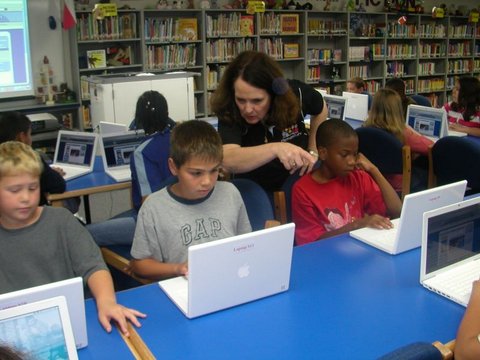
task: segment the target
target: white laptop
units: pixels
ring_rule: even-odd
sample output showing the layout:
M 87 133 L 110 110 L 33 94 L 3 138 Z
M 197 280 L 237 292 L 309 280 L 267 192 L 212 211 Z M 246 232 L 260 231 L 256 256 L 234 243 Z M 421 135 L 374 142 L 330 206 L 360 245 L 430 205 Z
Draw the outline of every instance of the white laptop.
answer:
M 1 310 L 50 298 L 60 296 L 66 297 L 71 320 L 72 320 L 75 343 L 77 348 L 82 348 L 88 345 L 87 329 L 86 324 L 85 306 L 82 277 L 78 277 L 29 288 L 7 293 L 0 294 L 0 310 Z
M 75 178 L 93 172 L 97 145 L 97 140 L 98 134 L 94 133 L 80 132 L 60 130 L 58 133 L 56 147 L 53 162 L 51 166 L 61 167 L 66 174 L 64 176 L 65 180 L 70 180 Z
M 68 310 L 65 297 L 61 296 L 27 304 L 21 305 L 11 308 L 0 310 L 0 326 L 1 342 L 14 350 L 19 351 L 24 356 L 29 359 L 65 359 L 74 360 L 78 358 Z
M 289 290 L 290 274 L 295 225 L 290 223 L 284 225 L 197 245 L 190 246 L 188 250 L 188 277 L 178 277 L 166 280 L 160 281 L 159 285 L 166 294 L 188 318 L 193 318 Z
M 351 236 L 370 245 L 390 254 L 394 255 L 419 247 L 421 243 L 422 215 L 426 211 L 434 209 L 454 203 L 458 202 L 463 200 L 466 187 L 468 181 L 463 180 L 452 184 L 445 185 L 406 195 L 403 202 L 400 218 L 392 220 L 394 227 L 391 229 L 384 229 L 364 228 L 349 232 Z
M 328 108 L 328 114 L 327 119 L 334 119 L 345 120 L 345 116 L 347 111 L 348 103 L 348 99 L 341 96 L 333 95 L 325 95 L 323 96 Z
M 423 226 L 420 275 L 420 281 L 423 286 L 464 306 L 468 304 L 473 281 L 480 278 L 480 196 L 434 210 L 426 212 L 423 217 Z
M 134 130 L 123 133 L 108 134 L 100 136 L 100 149 L 104 167 L 106 174 L 118 182 L 128 181 L 131 180 L 130 157 L 138 146 L 141 144 L 145 137 L 144 130 Z
M 343 91 L 342 94 L 343 97 L 348 98 L 348 105 L 347 110 L 345 116 L 346 119 L 361 121 L 365 121 L 368 116 L 368 100 L 369 96 L 367 94 L 363 94 L 348 92 Z
M 129 127 L 125 124 L 121 124 L 112 122 L 100 121 L 99 126 L 99 130 L 100 134 L 107 135 L 105 134 L 123 133 L 127 131 Z
M 466 136 L 466 134 L 449 130 L 448 127 L 447 112 L 442 108 L 438 108 L 416 105 L 410 105 L 407 107 L 406 124 L 421 134 L 434 141 L 436 141 L 445 136 Z

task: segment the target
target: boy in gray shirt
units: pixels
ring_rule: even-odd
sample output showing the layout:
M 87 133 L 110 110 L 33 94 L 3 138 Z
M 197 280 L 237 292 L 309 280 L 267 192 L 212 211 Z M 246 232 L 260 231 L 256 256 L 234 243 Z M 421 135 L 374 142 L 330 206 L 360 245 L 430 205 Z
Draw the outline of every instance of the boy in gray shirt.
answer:
M 186 275 L 188 270 L 187 261 L 187 250 L 190 245 L 199 244 L 249 232 L 251 228 L 243 201 L 239 192 L 234 185 L 228 182 L 217 182 L 219 172 L 223 157 L 222 142 L 216 130 L 208 123 L 197 120 L 192 120 L 177 125 L 172 132 L 171 139 L 170 157 L 168 163 L 171 173 L 178 177 L 178 182 L 150 195 L 140 208 L 131 254 L 133 258 L 130 264 L 132 272 L 142 277 L 156 280 L 176 276 Z

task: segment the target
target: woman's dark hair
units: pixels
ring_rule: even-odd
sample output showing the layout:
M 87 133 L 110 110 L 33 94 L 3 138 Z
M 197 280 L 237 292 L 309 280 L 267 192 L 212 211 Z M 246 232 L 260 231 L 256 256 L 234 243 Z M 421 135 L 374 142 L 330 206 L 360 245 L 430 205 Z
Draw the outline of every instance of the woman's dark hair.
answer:
M 252 86 L 266 91 L 269 95 L 271 99 L 270 109 L 263 122 L 269 125 L 274 125 L 281 129 L 284 129 L 296 123 L 300 112 L 300 105 L 298 100 L 285 79 L 278 63 L 265 53 L 252 51 L 246 51 L 241 53 L 229 64 L 222 77 L 218 86 L 211 99 L 211 107 L 213 112 L 218 116 L 219 120 L 228 123 L 241 123 L 244 121 L 241 117 L 240 113 L 235 102 L 234 82 L 240 78 Z
M 168 105 L 164 96 L 155 90 L 144 92 L 138 99 L 136 107 L 134 122 L 137 129 L 144 129 L 146 134 L 151 134 L 159 131 L 163 131 L 169 125 L 168 116 Z
M 480 104 L 480 80 L 475 77 L 463 77 L 458 80 L 460 85 L 458 96 L 458 104 L 461 109 L 453 109 L 456 111 L 464 109 L 463 115 L 464 121 L 470 121 L 475 115 Z

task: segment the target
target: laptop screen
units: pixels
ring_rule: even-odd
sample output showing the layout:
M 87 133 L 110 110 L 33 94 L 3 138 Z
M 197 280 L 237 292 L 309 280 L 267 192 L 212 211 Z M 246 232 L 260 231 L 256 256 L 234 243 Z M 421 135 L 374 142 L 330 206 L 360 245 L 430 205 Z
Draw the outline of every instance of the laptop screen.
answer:
M 90 166 L 92 160 L 95 155 L 94 153 L 96 137 L 90 136 L 85 136 L 77 134 L 69 134 L 66 132 L 60 134 L 57 156 L 55 160 L 56 163 L 62 163 L 66 164 Z
M 477 202 L 471 205 L 460 207 L 457 209 L 433 216 L 428 219 L 426 270 L 427 274 L 458 262 L 480 253 L 480 203 Z
M 331 119 L 335 119 L 344 120 L 345 118 L 345 113 L 346 99 L 342 97 L 338 96 L 325 95 L 324 98 L 328 108 L 328 118 Z
M 343 97 L 348 98 L 348 106 L 347 111 L 345 116 L 346 118 L 361 121 L 365 121 L 368 116 L 368 95 L 366 94 L 353 93 L 344 91 L 342 94 Z
M 145 137 L 143 132 L 141 133 L 131 133 L 123 134 L 116 136 L 110 136 L 102 138 L 105 156 L 107 164 L 109 168 L 127 165 L 130 163 L 130 156 L 141 143 Z
M 408 125 L 421 134 L 425 136 L 437 138 L 442 138 L 443 127 L 445 123 L 444 115 L 444 111 L 441 109 L 419 106 L 409 106 L 407 114 L 407 125 Z

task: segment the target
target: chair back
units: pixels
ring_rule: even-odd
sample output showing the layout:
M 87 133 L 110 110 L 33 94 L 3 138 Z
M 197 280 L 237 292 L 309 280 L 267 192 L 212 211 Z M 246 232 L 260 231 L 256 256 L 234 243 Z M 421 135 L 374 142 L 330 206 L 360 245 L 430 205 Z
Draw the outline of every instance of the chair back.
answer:
M 431 149 L 430 160 L 431 164 L 429 174 L 429 186 L 435 186 L 442 185 L 465 179 L 468 183 L 469 193 L 473 193 L 480 192 L 480 169 L 476 165 L 479 158 L 480 160 L 480 144 L 473 142 L 476 141 L 463 137 L 448 136 L 440 139 L 435 143 Z
M 432 107 L 431 101 L 426 97 L 422 95 L 416 94 L 410 96 L 417 104 L 423 106 Z
M 356 129 L 359 140 L 359 151 L 363 154 L 376 166 L 383 175 L 401 174 L 403 176 L 402 185 L 402 197 L 410 192 L 411 174 L 411 166 L 410 147 L 402 144 L 400 140 L 390 133 L 382 129 L 371 127 L 361 127 Z
M 244 202 L 249 220 L 253 231 L 264 229 L 267 221 L 274 219 L 274 214 L 272 206 L 268 196 L 264 189 L 258 184 L 251 180 L 240 178 L 231 179 L 232 184 L 236 186 L 240 193 Z

